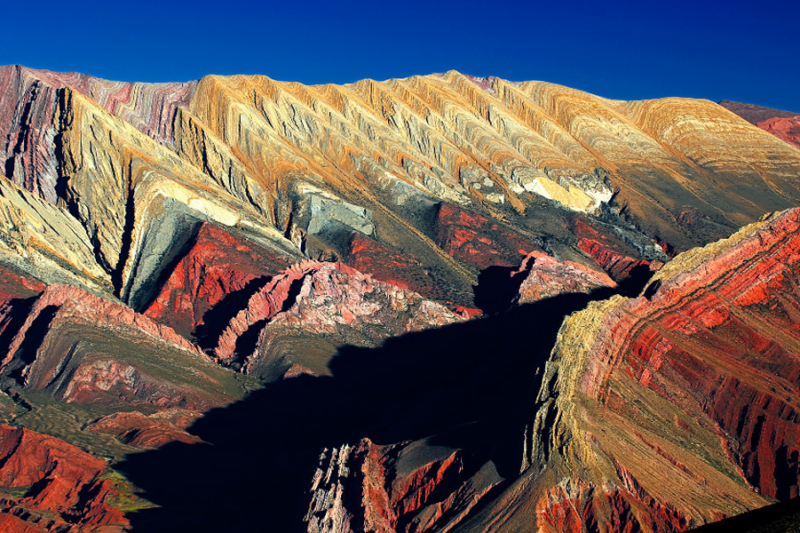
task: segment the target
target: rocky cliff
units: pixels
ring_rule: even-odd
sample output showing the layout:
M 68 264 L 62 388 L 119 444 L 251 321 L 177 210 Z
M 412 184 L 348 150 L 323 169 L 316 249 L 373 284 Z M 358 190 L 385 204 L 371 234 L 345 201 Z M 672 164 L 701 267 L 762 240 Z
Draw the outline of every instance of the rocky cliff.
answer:
M 0 419 L 11 425 L 0 427 L 3 528 L 13 531 L 223 530 L 433 532 L 545 531 L 678 532 L 798 495 L 800 337 L 799 248 L 800 159 L 793 115 L 737 104 L 678 98 L 617 102 L 546 82 L 515 82 L 450 73 L 343 85 L 308 86 L 256 76 L 209 76 L 191 83 L 124 83 L 12 66 L 0 69 Z
M 538 396 L 535 415 L 527 429 L 522 466 L 530 494 L 536 494 L 539 525 L 545 531 L 579 530 L 592 524 L 598 530 L 617 531 L 623 520 L 644 531 L 674 531 L 742 512 L 765 497 L 784 499 L 797 495 L 798 392 L 796 376 L 800 347 L 797 322 L 800 296 L 796 291 L 800 210 L 790 210 L 744 228 L 729 239 L 677 256 L 655 275 L 641 296 L 629 299 L 618 297 L 594 304 L 570 317 L 561 329 Z

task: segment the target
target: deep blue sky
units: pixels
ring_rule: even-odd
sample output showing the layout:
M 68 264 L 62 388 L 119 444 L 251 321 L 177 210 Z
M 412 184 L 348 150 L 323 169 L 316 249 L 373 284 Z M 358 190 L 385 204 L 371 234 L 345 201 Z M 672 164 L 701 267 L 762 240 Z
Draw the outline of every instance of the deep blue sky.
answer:
M 506 79 L 551 81 L 613 98 L 630 99 L 681 96 L 736 100 L 800 112 L 800 0 L 631 2 L 468 0 L 385 2 L 379 0 L 251 2 L 239 0 L 180 2 L 146 0 L 71 2 L 45 0 L 36 2 L 7 2 L 2 11 L 4 22 L 0 31 L 0 64 L 18 64 L 58 71 L 78 71 L 109 79 L 132 81 L 183 81 L 209 74 L 263 74 L 276 79 L 308 83 L 351 82 L 363 78 L 383 79 L 451 70 L 482 76 L 495 75 Z

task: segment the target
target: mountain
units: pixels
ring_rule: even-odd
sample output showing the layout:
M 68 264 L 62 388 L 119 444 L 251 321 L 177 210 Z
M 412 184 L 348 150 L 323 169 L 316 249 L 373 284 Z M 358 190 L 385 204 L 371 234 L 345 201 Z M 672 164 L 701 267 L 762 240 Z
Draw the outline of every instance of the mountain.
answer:
M 796 147 L 800 148 L 800 114 L 747 104 L 724 100 L 718 103 L 751 123 Z
M 348 85 L 303 86 L 258 76 L 208 77 L 189 83 L 142 84 L 8 66 L 0 68 L 0 357 L 0 493 L 0 520 L 13 531 L 274 531 L 344 532 L 683 531 L 798 495 L 800 308 L 797 229 L 800 224 L 800 151 L 737 115 L 745 108 L 677 98 L 626 103 L 543 82 L 516 82 L 451 73 Z

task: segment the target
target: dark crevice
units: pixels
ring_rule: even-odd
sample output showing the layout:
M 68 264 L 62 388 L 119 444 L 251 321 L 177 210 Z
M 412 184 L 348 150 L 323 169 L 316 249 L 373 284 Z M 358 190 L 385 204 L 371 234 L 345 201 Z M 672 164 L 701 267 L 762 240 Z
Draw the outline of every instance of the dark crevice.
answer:
M 51 305 L 44 308 L 32 322 L 25 334 L 24 339 L 14 357 L 13 361 L 9 364 L 7 375 L 18 382 L 19 384 L 24 385 L 23 371 L 36 360 L 36 355 L 46 335 L 50 328 L 50 324 L 58 311 L 60 307 Z
M 196 344 L 206 351 L 216 348 L 218 339 L 230 322 L 232 318 L 247 306 L 250 298 L 268 284 L 273 279 L 269 276 L 262 276 L 250 280 L 242 289 L 229 293 L 203 315 L 202 322 L 196 329 L 193 334 Z
M 133 240 L 133 234 L 135 223 L 135 197 L 131 180 L 133 171 L 131 162 L 128 169 L 124 226 L 121 238 L 122 239 L 118 261 L 116 266 L 111 274 L 111 279 L 115 294 L 125 302 L 129 294 L 123 294 L 123 288 L 128 293 L 128 288 L 124 287 L 124 269 L 131 251 Z
M 49 478 L 50 473 L 54 470 L 54 466 L 45 474 L 43 478 L 39 480 L 32 484 L 28 490 L 25 495 L 26 498 L 34 498 L 42 492 L 48 486 L 52 483 L 53 479 Z
M 631 269 L 627 277 L 619 282 L 617 290 L 622 296 L 631 297 L 637 297 L 645 290 L 645 297 L 650 299 L 657 290 L 660 285 L 660 281 L 655 282 L 649 286 L 647 286 L 654 274 L 650 269 L 649 265 L 641 264 Z
M 511 308 L 518 296 L 519 290 L 527 275 L 528 271 L 514 273 L 517 269 L 513 267 L 491 266 L 481 271 L 478 277 L 478 283 L 473 287 L 474 299 L 474 305 L 485 313 L 491 315 L 501 313 Z
M 256 349 L 261 332 L 268 322 L 267 318 L 256 322 L 249 326 L 247 330 L 238 337 L 235 344 L 234 354 L 234 359 L 229 364 L 230 367 L 236 370 L 240 369 L 246 359 L 254 353 Z
M 776 499 L 783 500 L 798 496 L 798 460 L 800 453 L 796 450 L 789 452 L 789 448 L 785 445 L 781 445 L 775 453 L 775 465 L 774 476 L 777 488 Z
M 41 82 L 37 80 L 32 83 L 27 94 L 22 99 L 25 103 L 18 123 L 17 142 L 13 147 L 10 146 L 11 138 L 13 132 L 9 132 L 6 149 L 6 154 L 8 157 L 5 163 L 5 176 L 10 179 L 14 178 L 15 163 L 16 157 L 24 153 L 24 145 L 26 141 L 30 139 L 31 125 L 31 110 L 41 87 Z M 17 182 L 22 183 L 26 176 L 17 176 Z
M 21 299 L 12 299 L 6 305 L 10 308 L 0 325 L 0 354 L 6 354 L 14 338 L 20 331 L 31 312 L 38 296 Z
M 648 285 L 644 291 L 643 295 L 646 299 L 651 300 L 653 296 L 654 296 L 661 286 L 661 280 L 656 280 Z
M 305 276 L 300 278 L 292 281 L 288 290 L 287 296 L 282 305 L 280 312 L 285 312 L 289 310 L 295 303 L 305 280 Z

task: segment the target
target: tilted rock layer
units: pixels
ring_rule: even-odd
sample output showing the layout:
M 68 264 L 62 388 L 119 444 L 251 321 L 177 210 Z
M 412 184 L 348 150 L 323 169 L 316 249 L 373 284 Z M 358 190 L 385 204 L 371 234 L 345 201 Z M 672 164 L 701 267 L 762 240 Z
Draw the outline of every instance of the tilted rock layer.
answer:
M 795 113 L 735 102 L 727 101 L 722 101 L 720 104 L 760 128 L 772 134 L 778 138 L 800 149 L 800 113 Z
M 250 507 L 225 497 L 189 502 L 195 527 L 226 529 L 195 512 L 201 506 L 230 517 L 258 512 L 254 523 L 315 533 L 529 531 L 674 532 L 798 495 L 800 340 L 799 246 L 800 156 L 795 116 L 745 105 L 676 98 L 627 102 L 610 100 L 545 82 L 515 82 L 450 73 L 340 85 L 307 86 L 256 76 L 210 76 L 186 83 L 132 84 L 12 66 L 0 67 L 0 418 L 16 426 L 0 426 L 2 528 L 12 531 L 119 530 L 150 512 L 169 519 L 147 525 L 181 523 L 175 498 L 232 489 L 207 479 L 188 490 L 172 490 L 192 473 L 155 483 L 130 470 L 159 511 L 150 510 L 106 464 L 145 449 L 144 461 L 183 449 L 179 458 L 143 470 L 157 472 L 199 454 L 229 453 L 202 424 L 251 405 L 259 387 L 274 401 L 227 434 L 237 468 L 218 468 L 212 476 L 250 475 L 250 467 L 271 490 Z M 269 435 L 269 441 L 244 446 L 235 437 L 250 426 Z M 261 448 L 281 453 L 259 458 Z
M 561 330 L 539 394 L 535 419 L 527 428 L 523 466 L 534 487 L 542 486 L 537 521 L 544 531 L 576 531 L 589 526 L 612 532 L 620 529 L 619 518 L 608 512 L 624 504 L 629 522 L 644 531 L 675 531 L 744 511 L 764 497 L 785 499 L 797 495 L 798 477 L 795 465 L 800 434 L 798 374 L 800 362 L 800 294 L 798 290 L 800 209 L 780 213 L 741 230 L 729 239 L 677 256 L 655 276 L 641 297 L 630 299 L 618 297 L 594 304 L 569 318 Z M 563 490 L 557 494 L 550 487 L 558 479 Z

